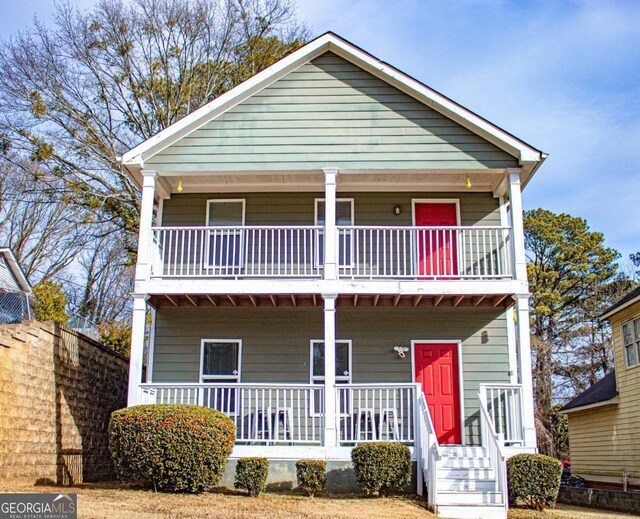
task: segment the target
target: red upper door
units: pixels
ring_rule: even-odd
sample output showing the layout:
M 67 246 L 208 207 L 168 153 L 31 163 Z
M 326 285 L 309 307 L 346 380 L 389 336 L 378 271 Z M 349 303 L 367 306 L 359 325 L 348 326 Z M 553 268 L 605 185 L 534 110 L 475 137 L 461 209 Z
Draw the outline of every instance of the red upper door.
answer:
M 414 344 L 415 381 L 421 384 L 439 443 L 444 444 L 461 444 L 461 429 L 459 363 L 457 345 L 445 343 L 439 344 Z
M 416 231 L 418 235 L 417 242 L 418 275 L 428 277 L 448 277 L 457 275 L 458 271 L 457 258 L 457 233 L 456 229 L 446 230 L 430 230 L 424 229 Z M 425 203 L 415 202 L 414 207 L 414 219 L 416 227 L 453 227 L 458 225 L 456 203 Z

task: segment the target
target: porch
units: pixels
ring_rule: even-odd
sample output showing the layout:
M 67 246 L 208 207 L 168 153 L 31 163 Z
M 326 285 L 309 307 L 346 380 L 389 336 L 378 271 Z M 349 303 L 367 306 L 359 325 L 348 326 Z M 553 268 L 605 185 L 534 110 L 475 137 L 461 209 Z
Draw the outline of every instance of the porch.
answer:
M 198 405 L 214 409 L 227 415 L 236 425 L 236 445 L 259 446 L 258 452 L 264 446 L 325 446 L 325 386 L 318 384 L 235 383 L 231 384 L 201 383 L 144 383 L 139 386 L 142 404 L 163 404 L 176 403 Z M 419 410 L 419 401 L 423 396 L 421 385 L 414 383 L 371 383 L 367 384 L 336 384 L 331 392 L 335 401 L 335 423 L 332 428 L 337 431 L 337 447 L 351 447 L 365 442 L 386 441 L 402 443 L 414 447 L 419 440 L 421 430 L 425 434 L 429 427 Z M 515 384 L 481 384 L 477 397 L 479 404 L 483 406 L 495 431 L 500 436 L 503 447 L 524 447 L 524 433 L 522 425 L 522 386 Z M 430 415 L 427 421 L 434 421 Z

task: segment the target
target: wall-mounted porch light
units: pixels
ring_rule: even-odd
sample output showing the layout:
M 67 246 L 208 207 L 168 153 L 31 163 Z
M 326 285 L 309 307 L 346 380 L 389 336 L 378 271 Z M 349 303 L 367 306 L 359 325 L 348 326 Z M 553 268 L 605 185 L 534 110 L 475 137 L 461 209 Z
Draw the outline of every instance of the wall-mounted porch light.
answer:
M 176 189 L 178 193 L 181 193 L 183 190 L 183 181 L 181 177 L 178 182 L 177 187 Z
M 400 346 L 396 346 L 395 345 L 394 350 L 398 355 L 401 358 L 405 358 L 406 354 L 409 350 L 409 348 L 408 347 Z
M 472 186 L 471 180 L 469 175 L 467 175 L 466 178 L 466 183 L 465 185 L 467 189 L 470 189 Z
M 396 204 L 394 208 L 394 214 L 396 215 L 400 215 L 401 213 L 401 206 L 398 204 Z

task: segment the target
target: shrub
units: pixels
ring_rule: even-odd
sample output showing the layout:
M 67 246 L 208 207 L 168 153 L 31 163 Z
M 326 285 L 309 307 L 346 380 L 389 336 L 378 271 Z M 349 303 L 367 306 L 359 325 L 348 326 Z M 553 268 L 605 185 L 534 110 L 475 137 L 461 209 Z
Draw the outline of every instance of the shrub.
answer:
M 512 505 L 523 504 L 531 508 L 542 511 L 546 506 L 553 506 L 558 495 L 562 468 L 561 463 L 556 459 L 540 454 L 519 454 L 507 459 L 507 474 L 509 493 L 509 500 Z
M 234 488 L 239 489 L 246 490 L 250 496 L 256 496 L 265 491 L 269 467 L 269 462 L 267 458 L 254 457 L 238 458 L 235 475 Z
M 99 326 L 99 342 L 113 351 L 126 357 L 130 357 L 131 331 L 131 327 L 123 322 L 115 321 L 111 323 L 104 323 Z
M 33 288 L 33 307 L 35 318 L 40 321 L 53 321 L 59 324 L 67 324 L 68 320 L 68 315 L 66 311 L 67 299 L 62 284 L 50 280 L 48 281 L 42 281 Z
M 299 460 L 296 464 L 297 480 L 300 487 L 302 488 L 311 496 L 320 491 L 324 488 L 326 481 L 326 462 L 322 460 L 317 460 L 309 459 L 307 460 Z
M 411 469 L 410 450 L 403 444 L 375 442 L 359 445 L 352 450 L 352 458 L 356 480 L 359 487 L 366 492 L 381 495 L 393 488 L 399 489 L 410 483 Z
M 116 411 L 112 414 L 109 426 L 109 446 L 118 478 L 125 481 L 149 485 L 164 491 L 197 493 L 205 491 L 218 484 L 235 441 L 235 427 L 232 421 L 220 412 L 200 406 L 181 404 L 162 404 L 137 406 Z

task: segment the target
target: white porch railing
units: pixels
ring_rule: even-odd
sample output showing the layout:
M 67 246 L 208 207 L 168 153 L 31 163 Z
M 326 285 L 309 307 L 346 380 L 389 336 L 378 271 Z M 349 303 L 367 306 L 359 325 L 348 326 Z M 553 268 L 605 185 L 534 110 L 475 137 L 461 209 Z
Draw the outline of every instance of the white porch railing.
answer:
M 507 480 L 506 457 L 504 450 L 504 439 L 502 435 L 496 432 L 490 415 L 487 409 L 487 403 L 483 394 L 479 391 L 478 396 L 480 403 L 480 413 L 481 425 L 482 443 L 490 460 L 490 467 L 495 471 L 496 485 L 496 490 L 499 492 L 502 499 L 502 504 L 507 505 Z
M 322 227 L 312 226 L 256 226 L 210 227 L 152 227 L 152 277 L 175 277 L 274 278 L 319 277 L 321 264 L 320 257 L 320 239 Z
M 416 384 L 337 384 L 336 389 L 336 409 L 338 424 L 338 443 L 343 444 L 354 444 L 375 441 L 389 441 L 405 443 L 413 443 L 415 436 L 415 418 L 414 414 L 416 393 Z
M 419 433 L 419 447 L 417 455 L 417 463 L 418 493 L 423 496 L 425 483 L 427 487 L 428 503 L 429 507 L 433 510 L 437 505 L 437 483 L 438 479 L 437 474 L 438 462 L 441 458 L 441 452 L 437 437 L 430 413 L 427 404 L 426 399 L 419 386 L 416 390 L 420 391 L 417 401 L 417 417 Z
M 491 226 L 408 227 L 404 226 L 338 226 L 338 234 L 340 258 L 339 275 L 345 278 L 407 278 L 430 279 L 487 279 L 512 277 L 509 246 L 510 227 Z
M 149 383 L 140 385 L 142 393 L 142 403 L 150 404 L 180 403 L 205 406 L 222 412 L 232 419 L 236 427 L 236 442 L 241 443 L 270 444 L 321 444 L 323 437 L 324 388 L 320 385 L 296 384 L 220 384 L 198 383 L 189 384 Z
M 503 437 L 505 446 L 520 446 L 524 445 L 524 433 L 522 419 L 522 386 L 515 384 L 480 384 L 480 392 L 486 405 L 486 409 L 495 430 L 499 434 Z

